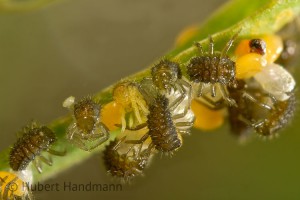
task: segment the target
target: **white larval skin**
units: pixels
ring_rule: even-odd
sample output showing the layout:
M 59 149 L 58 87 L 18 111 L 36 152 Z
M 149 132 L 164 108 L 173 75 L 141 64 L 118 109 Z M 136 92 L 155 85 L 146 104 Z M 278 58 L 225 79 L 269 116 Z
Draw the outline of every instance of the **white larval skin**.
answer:
M 66 98 L 63 103 L 63 107 L 70 109 L 74 104 L 75 102 L 75 97 L 73 96 L 69 96 L 71 97 Z
M 15 172 L 17 176 L 25 182 L 29 184 L 32 184 L 33 182 L 33 174 L 31 169 L 27 169 L 23 170 Z
M 281 66 L 277 64 L 273 63 L 271 63 L 267 65 L 267 66 L 263 68 L 261 72 L 257 73 L 254 77 L 260 84 L 264 90 L 274 96 L 277 100 L 282 101 L 288 100 L 290 96 L 289 92 L 290 93 L 294 90 L 296 83 L 292 75 L 285 69 Z
M 188 96 L 187 94 L 184 99 L 177 107 L 172 114 L 172 116 L 177 115 L 183 113 L 186 108 L 187 110 L 187 112 L 185 116 L 179 119 L 174 120 L 174 123 L 181 122 L 188 122 L 193 123 L 194 121 L 194 114 L 190 108 L 191 100 Z M 173 104 L 171 103 L 176 100 L 181 94 L 179 90 L 175 90 L 173 88 L 169 94 L 166 94 L 166 96 L 169 100 L 169 104 Z M 193 127 L 191 126 L 187 126 L 183 128 L 183 129 L 187 130 Z M 188 93 L 190 89 L 186 87 L 185 88 L 187 92 Z

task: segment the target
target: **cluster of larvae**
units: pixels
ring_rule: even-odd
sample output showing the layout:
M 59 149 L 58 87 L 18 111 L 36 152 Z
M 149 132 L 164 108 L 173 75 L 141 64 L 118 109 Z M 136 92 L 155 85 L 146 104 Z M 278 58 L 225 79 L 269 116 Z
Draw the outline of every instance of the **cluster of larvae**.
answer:
M 275 35 L 269 35 L 240 41 L 235 50 L 235 56 L 230 58 L 227 53 L 237 38 L 238 32 L 227 43 L 221 51 L 215 51 L 213 37 L 209 38 L 208 50 L 205 52 L 200 42 L 194 46 L 200 51 L 186 63 L 179 64 L 175 61 L 163 59 L 152 67 L 150 76 L 138 81 L 122 81 L 113 88 L 113 100 L 102 106 L 94 97 L 88 97 L 76 102 L 74 97 L 68 97 L 62 105 L 72 111 L 73 121 L 68 128 L 66 134 L 67 140 L 84 151 L 91 151 L 109 140 L 111 131 L 120 129 L 121 133 L 105 147 L 103 154 L 104 162 L 108 172 L 114 177 L 120 178 L 123 182 L 128 182 L 133 178 L 142 174 L 155 154 L 171 155 L 183 145 L 183 136 L 190 134 L 192 126 L 202 130 L 213 130 L 223 124 L 224 118 L 228 117 L 231 128 L 231 132 L 241 138 L 245 138 L 254 132 L 264 137 L 273 137 L 290 122 L 295 110 L 295 81 L 287 69 L 275 62 L 284 50 L 281 38 Z M 9 160 L 10 167 L 15 173 L 5 172 L 0 172 L 0 198 L 5 199 L 32 199 L 31 191 L 10 190 L 11 185 L 24 183 L 21 178 L 31 162 L 38 172 L 42 172 L 41 162 L 52 166 L 51 157 L 47 158 L 42 154 L 47 153 L 60 156 L 66 155 L 66 151 L 58 151 L 51 148 L 57 140 L 53 131 L 47 127 L 33 123 L 20 132 L 21 136 L 11 149 Z M 185 69 L 186 77 L 182 76 L 181 67 Z M 27 178 L 32 176 L 27 174 Z

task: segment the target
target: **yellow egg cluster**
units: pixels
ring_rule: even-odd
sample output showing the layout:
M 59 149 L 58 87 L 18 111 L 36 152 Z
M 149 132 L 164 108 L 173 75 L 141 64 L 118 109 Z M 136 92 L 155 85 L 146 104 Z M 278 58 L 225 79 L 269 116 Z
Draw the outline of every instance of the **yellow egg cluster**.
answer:
M 6 200 L 13 199 L 25 199 L 32 200 L 33 198 L 31 192 L 28 188 L 28 184 L 31 184 L 27 182 L 26 182 L 20 178 L 17 174 L 10 172 L 4 171 L 0 171 L 0 199 Z
M 246 39 L 241 41 L 238 45 L 235 51 L 236 59 L 236 78 L 239 79 L 246 79 L 252 77 L 257 73 L 261 71 L 268 63 L 273 63 L 280 55 L 283 50 L 283 43 L 281 37 L 280 37 L 276 35 L 266 35 L 259 37 L 265 44 L 266 46 L 266 51 L 264 55 L 251 51 L 251 48 L 249 44 L 250 40 Z

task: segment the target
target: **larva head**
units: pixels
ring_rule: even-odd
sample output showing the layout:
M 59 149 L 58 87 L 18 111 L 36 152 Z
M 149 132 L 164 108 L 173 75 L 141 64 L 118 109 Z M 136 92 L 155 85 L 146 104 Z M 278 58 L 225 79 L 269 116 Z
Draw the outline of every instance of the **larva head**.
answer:
M 153 67 L 151 72 L 154 85 L 160 90 L 165 90 L 169 91 L 174 85 L 177 80 L 181 78 L 181 71 L 178 63 L 172 62 L 168 60 L 163 60 Z
M 93 130 L 96 123 L 100 116 L 100 114 L 101 106 L 90 98 L 91 97 L 87 97 L 82 100 L 74 105 L 74 116 L 76 120 L 77 127 L 86 133 L 90 133 Z
M 48 151 L 53 143 L 57 140 L 54 133 L 48 128 L 45 126 L 38 126 L 34 124 L 30 125 L 32 126 L 28 126 L 23 130 L 22 135 L 13 146 L 10 152 L 9 158 L 9 162 L 10 166 L 14 171 L 18 171 L 25 170 L 30 163 L 31 162 L 35 160 L 37 156 L 38 156 L 44 151 Z
M 267 50 L 266 48 L 266 44 L 264 40 L 260 39 L 252 39 L 251 41 L 250 39 L 249 45 L 251 54 L 252 53 L 256 53 L 261 55 L 265 55 Z
M 41 127 L 34 128 L 30 130 L 28 134 L 32 135 L 31 138 L 32 140 L 36 141 L 40 141 L 40 143 L 42 143 L 46 145 L 47 143 L 47 146 L 53 143 L 57 140 L 55 135 L 52 130 L 45 126 L 41 126 Z

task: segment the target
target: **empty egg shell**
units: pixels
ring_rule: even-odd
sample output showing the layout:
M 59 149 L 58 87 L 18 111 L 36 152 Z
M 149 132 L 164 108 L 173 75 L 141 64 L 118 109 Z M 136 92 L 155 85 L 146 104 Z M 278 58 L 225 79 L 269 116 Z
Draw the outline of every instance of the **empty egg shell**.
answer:
M 261 85 L 264 90 L 274 96 L 277 100 L 281 101 L 285 101 L 286 100 L 290 97 L 290 93 L 292 92 L 295 87 L 296 83 L 292 75 L 280 65 L 273 63 L 271 63 L 264 67 L 261 72 L 257 73 L 254 77 Z

